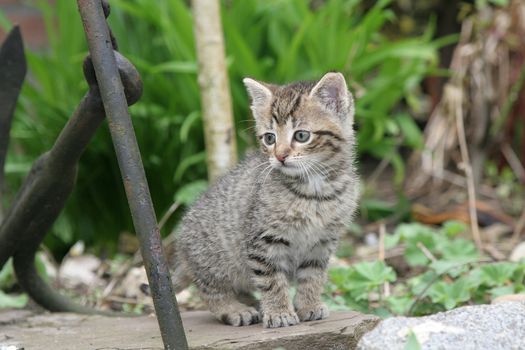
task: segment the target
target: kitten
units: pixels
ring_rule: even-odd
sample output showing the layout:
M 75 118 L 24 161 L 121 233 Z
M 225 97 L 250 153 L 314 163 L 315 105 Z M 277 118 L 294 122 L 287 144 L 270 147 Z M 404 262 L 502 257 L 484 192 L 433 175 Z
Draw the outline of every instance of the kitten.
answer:
M 245 78 L 244 82 L 252 101 L 251 107 L 256 123 L 256 131 L 260 144 L 260 151 L 250 155 L 240 164 L 217 181 L 187 212 L 181 223 L 173 264 L 175 268 L 173 274 L 175 287 L 179 291 L 193 281 L 213 314 L 225 323 L 236 326 L 248 325 L 262 321 L 264 327 L 281 327 L 328 317 L 329 311 L 320 298 L 324 286 L 329 258 L 335 251 L 339 237 L 353 216 L 359 192 L 359 184 L 354 163 L 353 98 L 341 73 L 326 73 L 319 82 L 298 82 L 283 86 L 272 85 Z M 297 291 L 292 305 L 289 294 L 289 287 L 292 280 L 297 282 Z M 257 290 L 261 292 L 259 304 L 251 294 Z

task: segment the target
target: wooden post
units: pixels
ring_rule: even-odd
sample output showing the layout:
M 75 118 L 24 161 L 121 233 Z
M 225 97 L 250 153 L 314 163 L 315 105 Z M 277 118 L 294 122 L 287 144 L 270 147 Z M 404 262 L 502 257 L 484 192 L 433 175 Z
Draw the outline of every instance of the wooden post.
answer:
M 224 42 L 221 21 L 219 0 L 192 0 L 194 31 L 199 69 L 198 81 L 201 94 L 201 106 L 204 125 L 207 157 L 208 177 L 210 181 L 214 181 L 217 177 L 223 174 L 237 162 L 236 139 L 233 118 L 231 97 L 225 57 Z

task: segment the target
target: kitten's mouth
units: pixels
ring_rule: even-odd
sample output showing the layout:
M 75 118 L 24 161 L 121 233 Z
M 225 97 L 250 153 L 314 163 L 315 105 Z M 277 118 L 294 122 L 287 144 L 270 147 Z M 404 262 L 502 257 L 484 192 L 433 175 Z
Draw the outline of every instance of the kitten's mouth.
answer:
M 274 168 L 275 168 L 285 175 L 295 177 L 302 176 L 303 172 L 303 168 L 302 170 L 301 167 L 299 167 L 292 163 L 277 163 L 279 164 L 275 164 Z

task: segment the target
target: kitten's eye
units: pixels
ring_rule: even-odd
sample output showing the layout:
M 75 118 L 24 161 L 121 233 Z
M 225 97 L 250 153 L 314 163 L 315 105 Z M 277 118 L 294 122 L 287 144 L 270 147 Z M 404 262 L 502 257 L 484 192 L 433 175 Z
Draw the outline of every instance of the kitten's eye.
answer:
M 294 135 L 294 139 L 299 142 L 303 143 L 308 141 L 310 137 L 310 132 L 308 131 L 302 130 L 298 130 L 300 131 L 296 131 Z
M 265 133 L 263 137 L 264 141 L 265 144 L 269 146 L 273 144 L 274 144 L 276 139 L 275 134 L 271 133 Z

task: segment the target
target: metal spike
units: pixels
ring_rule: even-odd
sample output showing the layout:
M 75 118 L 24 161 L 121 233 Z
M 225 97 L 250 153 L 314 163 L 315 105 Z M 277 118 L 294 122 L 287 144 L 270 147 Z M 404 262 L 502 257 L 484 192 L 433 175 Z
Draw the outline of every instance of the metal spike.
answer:
M 19 27 L 15 26 L 8 35 L 0 49 L 0 223 L 3 218 L 3 212 L 2 208 L 3 198 L 4 172 L 5 160 L 7 153 L 11 123 L 17 100 L 27 71 L 27 67 L 22 38 Z

